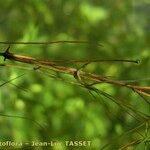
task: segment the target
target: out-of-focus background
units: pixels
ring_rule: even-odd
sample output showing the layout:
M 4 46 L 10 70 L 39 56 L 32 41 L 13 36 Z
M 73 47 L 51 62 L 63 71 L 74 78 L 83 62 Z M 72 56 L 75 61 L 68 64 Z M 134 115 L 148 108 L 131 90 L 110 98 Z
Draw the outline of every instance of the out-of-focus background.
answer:
M 87 66 L 87 71 L 104 76 L 108 76 L 112 79 L 125 80 L 147 79 L 150 74 L 149 67 L 150 69 L 150 48 L 149 44 L 150 36 L 150 2 L 147 0 L 127 0 L 123 1 L 117 0 L 59 0 L 6 0 L 0 2 L 0 41 L 24 41 L 28 42 L 35 41 L 77 40 L 82 40 L 90 41 L 90 44 L 71 44 L 63 43 L 48 45 L 12 45 L 10 51 L 16 54 L 26 55 L 40 59 L 53 60 L 67 59 L 71 60 L 98 59 L 138 59 L 142 61 L 139 65 L 128 63 L 97 63 Z M 113 150 L 127 145 L 137 150 L 148 148 L 149 143 L 139 139 L 148 139 L 149 135 L 149 127 L 142 118 L 137 115 L 135 118 L 121 107 L 114 103 L 111 100 L 100 95 L 91 95 L 89 91 L 80 87 L 46 76 L 46 71 L 42 74 L 33 70 L 32 66 L 14 62 L 7 60 L 4 62 L 0 57 L 0 63 L 11 64 L 11 67 L 0 66 L 0 85 L 5 82 L 18 76 L 24 74 L 23 76 L 15 80 L 0 87 L 0 141 L 20 141 L 24 142 L 39 141 L 59 141 L 63 143 L 68 140 L 90 140 L 92 144 L 86 147 L 68 147 L 63 144 L 58 146 L 54 146 L 50 148 L 54 150 L 85 149 L 94 150 L 103 148 Z M 132 91 L 128 89 L 107 84 L 102 84 L 98 87 L 103 91 L 108 93 L 116 98 L 124 100 L 130 107 L 145 114 L 149 115 L 150 111 L 150 107 L 142 98 Z M 139 84 L 145 86 L 149 86 L 149 80 L 141 80 Z M 0 44 L 0 52 L 4 51 L 9 45 Z M 75 64 L 68 65 L 74 67 L 80 67 Z M 50 149 L 47 147 L 39 147 L 39 149 Z M 100 43 L 104 46 L 98 46 L 94 43 Z M 0 150 L 9 148 L 1 146 Z M 140 126 L 137 130 L 130 130 Z M 21 68 L 14 67 L 18 64 Z M 29 69 L 23 69 L 24 66 Z M 69 76 L 64 78 L 70 78 Z

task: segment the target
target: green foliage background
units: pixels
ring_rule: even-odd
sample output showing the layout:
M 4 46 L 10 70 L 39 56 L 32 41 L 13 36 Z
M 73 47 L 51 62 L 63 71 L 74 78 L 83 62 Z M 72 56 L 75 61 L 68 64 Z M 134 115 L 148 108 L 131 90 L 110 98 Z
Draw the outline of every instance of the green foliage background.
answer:
M 67 40 L 86 40 L 92 43 L 100 43 L 104 46 L 102 48 L 92 44 L 66 44 L 40 45 L 15 45 L 11 46 L 11 51 L 15 53 L 30 56 L 37 58 L 53 60 L 58 59 L 117 59 L 139 59 L 143 62 L 139 65 L 120 63 L 105 63 L 88 65 L 87 70 L 101 75 L 110 76 L 114 79 L 127 80 L 131 80 L 144 78 L 148 78 L 150 74 L 149 70 L 150 66 L 149 56 L 150 50 L 149 42 L 150 36 L 150 2 L 147 0 L 127 0 L 123 1 L 117 0 L 28 0 L 6 0 L 0 2 L 0 41 L 44 41 Z M 12 117 L 0 116 L 0 141 L 46 141 L 54 140 L 62 142 L 66 140 L 91 140 L 93 144 L 89 147 L 65 147 L 64 145 L 50 148 L 54 150 L 83 149 L 101 149 L 105 144 L 109 143 L 107 149 L 115 149 L 142 137 L 136 132 L 127 133 L 127 131 L 136 127 L 141 124 L 143 120 L 137 120 L 129 115 L 120 107 L 104 97 L 96 96 L 96 99 L 91 96 L 88 91 L 79 87 L 56 80 L 36 72 L 28 65 L 31 71 L 10 67 L 0 67 L 0 83 L 22 74 L 26 74 L 11 83 L 28 90 L 28 93 L 8 83 L 0 88 L 0 113 L 7 115 L 25 116 L 34 120 L 44 127 L 44 129 L 30 120 Z M 150 114 L 150 106 L 142 99 L 131 90 L 124 88 L 120 88 L 106 84 L 99 85 L 99 89 L 124 100 L 134 108 L 148 115 Z M 139 150 L 144 149 L 144 141 L 133 147 Z M 18 64 L 25 67 L 24 64 L 7 61 L 3 63 L 3 58 L 0 58 L 1 63 Z M 149 86 L 150 81 L 141 81 L 140 85 Z M 145 126 L 141 127 L 139 132 L 144 136 L 145 132 Z M 1 53 L 8 45 L 0 45 Z M 118 137 L 126 132 L 126 134 L 121 137 Z

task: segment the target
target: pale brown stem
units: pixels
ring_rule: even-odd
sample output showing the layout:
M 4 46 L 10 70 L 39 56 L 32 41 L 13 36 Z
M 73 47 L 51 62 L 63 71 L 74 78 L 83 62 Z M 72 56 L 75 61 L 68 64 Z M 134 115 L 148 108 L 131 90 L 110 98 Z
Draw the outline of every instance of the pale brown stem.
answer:
M 67 67 L 59 65 L 55 62 L 54 61 L 50 61 L 38 60 L 32 57 L 25 56 L 21 55 L 17 55 L 9 52 L 9 47 L 4 53 L 0 53 L 0 56 L 3 56 L 5 61 L 5 59 L 7 59 L 11 60 L 25 63 L 39 65 L 37 66 L 43 67 L 47 67 L 47 68 L 52 70 L 56 72 L 59 72 L 69 74 L 73 76 L 77 79 L 77 78 L 81 80 L 87 80 L 92 81 L 98 83 L 107 83 L 119 86 L 124 86 L 129 88 L 141 94 L 146 96 L 150 96 L 150 88 L 149 86 L 145 87 L 135 85 L 127 84 L 126 82 L 115 80 L 108 79 L 107 77 L 100 76 L 95 74 L 89 73 L 79 70 L 75 68 Z M 78 75 L 78 77 L 75 76 Z

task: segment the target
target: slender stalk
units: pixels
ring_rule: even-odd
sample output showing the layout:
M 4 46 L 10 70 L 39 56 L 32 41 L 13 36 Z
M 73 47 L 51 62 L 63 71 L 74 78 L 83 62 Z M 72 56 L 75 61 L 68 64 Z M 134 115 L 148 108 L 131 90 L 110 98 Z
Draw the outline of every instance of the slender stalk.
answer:
M 5 83 L 0 84 L 0 88 L 1 87 L 6 84 L 8 83 L 12 83 L 10 82 L 12 81 L 19 78 L 20 77 L 24 75 L 23 73 L 22 75 L 20 75 L 14 78 L 4 82 Z
M 9 48 L 11 47 L 8 47 L 6 51 L 4 53 L 0 53 L 0 56 L 3 56 L 5 61 L 7 59 L 20 62 L 31 64 L 34 64 L 40 67 L 38 69 L 41 67 L 42 67 L 53 70 L 53 71 L 58 72 L 69 74 L 75 77 L 79 82 L 84 83 L 81 81 L 85 80 L 92 81 L 98 83 L 107 83 L 119 86 L 124 86 L 129 88 L 135 91 L 136 92 L 146 96 L 150 96 L 150 88 L 149 86 L 145 87 L 134 85 L 132 85 L 122 81 L 113 80 L 109 79 L 106 77 L 101 76 L 94 74 L 86 72 L 80 70 L 75 68 L 67 67 L 57 64 L 56 61 L 52 61 L 38 60 L 32 57 L 25 56 L 21 55 L 17 55 L 9 52 Z M 125 62 L 132 62 L 137 63 L 137 61 L 131 60 L 125 60 Z M 91 63 L 93 62 L 92 60 L 87 63 Z M 118 62 L 124 60 L 117 60 Z M 78 61 L 74 61 L 74 63 L 76 62 L 80 62 Z M 86 61 L 85 61 L 86 63 L 88 62 Z M 114 61 L 113 59 L 112 61 Z
M 34 42 L 30 42 L 16 41 L 0 41 L 0 44 L 7 44 L 12 45 L 19 44 L 34 45 L 45 45 L 56 44 L 61 43 L 76 44 L 96 44 L 98 46 L 103 46 L 101 44 L 97 43 L 92 43 L 89 41 L 84 41 L 70 40 L 60 40 L 56 41 L 48 41 Z
M 143 141 L 143 139 L 139 139 L 132 141 L 129 143 L 118 149 L 121 150 L 125 150 L 129 147 L 137 145 Z

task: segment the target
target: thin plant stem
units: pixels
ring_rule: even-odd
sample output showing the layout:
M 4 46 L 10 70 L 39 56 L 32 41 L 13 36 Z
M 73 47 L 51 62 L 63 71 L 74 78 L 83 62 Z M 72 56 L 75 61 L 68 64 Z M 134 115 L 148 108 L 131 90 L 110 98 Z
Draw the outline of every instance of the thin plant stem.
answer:
M 0 44 L 5 44 L 9 45 L 7 44 L 12 45 L 20 44 L 31 45 L 43 45 L 56 44 L 60 43 L 75 44 L 94 44 L 95 45 L 96 44 L 98 46 L 102 46 L 102 45 L 98 43 L 94 43 L 89 41 L 85 41 L 71 40 L 58 40 L 56 41 L 44 41 L 34 42 L 36 41 L 30 42 L 16 41 L 0 41 Z
M 132 89 L 134 91 L 146 96 L 150 96 L 150 87 L 148 86 L 141 86 L 129 84 L 125 82 L 117 80 L 112 80 L 102 76 L 91 73 L 86 72 L 79 70 L 75 68 L 67 67 L 60 65 L 59 65 L 55 62 L 51 61 L 39 60 L 35 59 L 35 58 L 22 55 L 17 55 L 9 52 L 9 48 L 11 47 L 8 47 L 6 51 L 4 53 L 0 53 L 0 56 L 3 56 L 5 61 L 7 59 L 20 62 L 34 65 L 38 65 L 39 67 L 43 67 L 54 71 L 57 72 L 68 74 L 72 75 L 73 76 L 77 79 L 82 80 L 86 80 L 99 83 L 106 83 L 115 85 L 119 86 L 123 86 Z

